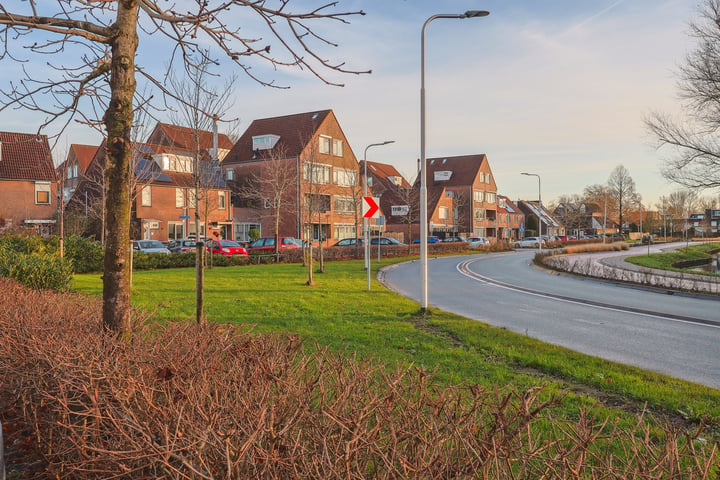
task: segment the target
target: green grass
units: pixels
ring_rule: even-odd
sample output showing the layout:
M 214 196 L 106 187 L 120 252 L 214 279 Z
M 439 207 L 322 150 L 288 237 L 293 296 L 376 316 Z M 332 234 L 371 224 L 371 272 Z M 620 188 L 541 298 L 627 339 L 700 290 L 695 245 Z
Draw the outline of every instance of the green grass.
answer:
M 689 260 L 706 259 L 710 257 L 710 252 L 714 250 L 720 249 L 720 243 L 703 243 L 699 244 L 692 244 L 686 247 L 667 252 L 629 257 L 625 260 L 634 264 L 649 268 L 683 272 L 687 272 L 687 269 L 672 267 L 676 262 Z M 704 272 L 709 275 L 714 275 L 709 272 Z M 692 272 L 695 273 L 704 273 L 702 272 Z
M 209 321 L 247 325 L 256 331 L 296 333 L 305 338 L 309 349 L 317 342 L 336 350 L 373 358 L 388 365 L 411 364 L 431 370 L 438 368 L 436 380 L 448 384 L 463 382 L 477 383 L 492 388 L 511 384 L 520 390 L 543 384 L 548 394 L 570 392 L 562 403 L 567 415 L 574 415 L 580 405 L 595 405 L 598 400 L 621 406 L 625 413 L 636 413 L 647 403 L 651 409 L 666 414 L 705 419 L 716 425 L 720 419 L 720 391 L 577 353 L 450 313 L 436 310 L 428 317 L 418 316 L 418 304 L 393 293 L 374 280 L 368 293 L 363 261 L 340 261 L 326 264 L 326 273 L 316 273 L 314 287 L 306 286 L 306 268 L 296 264 L 279 264 L 216 268 L 205 272 L 205 313 Z M 135 272 L 133 276 L 132 303 L 151 313 L 153 321 L 194 321 L 195 275 L 193 268 Z M 77 291 L 100 295 L 102 286 L 99 274 L 76 275 L 73 285 Z M 608 415 L 624 415 L 614 409 Z M 401 260 L 386 260 L 384 265 Z

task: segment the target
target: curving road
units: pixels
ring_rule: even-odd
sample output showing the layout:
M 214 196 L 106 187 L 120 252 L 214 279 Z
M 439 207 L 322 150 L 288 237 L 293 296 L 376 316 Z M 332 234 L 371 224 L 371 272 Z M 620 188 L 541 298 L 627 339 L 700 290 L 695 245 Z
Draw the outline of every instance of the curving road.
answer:
M 720 299 L 657 291 L 549 272 L 535 268 L 531 264 L 534 251 L 435 258 L 428 261 L 429 305 L 578 351 L 610 360 L 667 374 L 720 389 Z M 420 263 L 416 261 L 393 266 L 382 270 L 380 279 L 385 285 L 403 295 L 420 301 Z

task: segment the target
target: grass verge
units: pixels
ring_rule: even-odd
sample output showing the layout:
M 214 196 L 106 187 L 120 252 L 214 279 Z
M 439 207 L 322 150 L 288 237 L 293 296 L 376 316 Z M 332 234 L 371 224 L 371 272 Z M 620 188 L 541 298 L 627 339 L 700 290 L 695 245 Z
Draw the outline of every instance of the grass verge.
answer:
M 717 435 L 720 416 L 720 390 L 714 389 L 584 355 L 443 311 L 433 310 L 430 317 L 419 316 L 417 303 L 390 292 L 374 279 L 370 293 L 366 287 L 366 275 L 362 261 L 340 261 L 326 264 L 326 273 L 315 275 L 316 287 L 305 286 L 306 268 L 296 264 L 285 264 L 216 268 L 206 271 L 205 314 L 210 321 L 251 326 L 255 331 L 295 333 L 336 350 L 372 357 L 390 366 L 410 362 L 431 370 L 438 368 L 436 380 L 449 384 L 460 382 L 477 383 L 488 387 L 511 384 L 522 390 L 542 383 L 549 393 L 570 392 L 563 401 L 564 414 L 573 417 L 581 407 L 603 402 L 610 417 L 627 414 L 628 420 L 647 405 L 653 413 L 690 422 L 706 422 Z M 159 322 L 192 321 L 194 314 L 194 269 L 135 272 L 133 276 L 133 304 L 153 313 L 153 318 Z M 77 291 L 100 295 L 102 287 L 100 275 L 75 275 L 73 286 Z
M 720 243 L 714 242 L 712 243 L 707 243 L 691 244 L 686 247 L 671 251 L 649 255 L 642 255 L 630 257 L 625 261 L 648 268 L 659 269 L 682 272 L 688 272 L 687 269 L 673 267 L 677 262 L 710 258 L 710 252 L 720 249 Z M 693 273 L 712 275 L 710 272 L 694 272 Z

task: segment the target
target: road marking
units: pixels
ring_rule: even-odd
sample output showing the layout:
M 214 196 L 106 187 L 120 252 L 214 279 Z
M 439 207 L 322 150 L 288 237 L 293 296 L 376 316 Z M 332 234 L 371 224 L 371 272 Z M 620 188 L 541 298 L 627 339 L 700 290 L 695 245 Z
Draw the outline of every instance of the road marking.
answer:
M 456 265 L 457 271 L 463 275 L 476 281 L 517 292 L 524 293 L 530 295 L 578 305 L 588 306 L 604 310 L 635 314 L 641 316 L 661 319 L 684 323 L 700 325 L 713 328 L 720 328 L 720 322 L 680 315 L 658 312 L 630 307 L 626 307 L 605 303 L 571 297 L 563 295 L 553 294 L 532 289 L 509 284 L 479 274 L 470 270 L 469 265 L 480 260 L 478 259 L 471 259 L 462 262 Z

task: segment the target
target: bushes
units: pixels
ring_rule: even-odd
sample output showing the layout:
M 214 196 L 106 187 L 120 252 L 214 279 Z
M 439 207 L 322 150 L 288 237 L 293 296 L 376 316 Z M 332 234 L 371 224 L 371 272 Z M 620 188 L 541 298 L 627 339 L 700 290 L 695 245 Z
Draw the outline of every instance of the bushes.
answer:
M 29 288 L 40 290 L 54 290 L 60 292 L 69 291 L 72 277 L 72 263 L 56 256 L 52 253 L 23 253 L 15 251 L 4 245 L 0 245 L 0 277 L 13 278 Z
M 420 368 L 384 368 L 376 363 L 345 357 L 317 348 L 308 353 L 296 336 L 254 335 L 226 325 L 169 324 L 154 331 L 140 330 L 120 340 L 102 331 L 100 301 L 79 296 L 31 292 L 6 279 L 0 282 L 0 381 L 0 385 L 18 399 L 18 413 L 26 424 L 27 440 L 43 452 L 46 478 L 314 478 L 458 478 L 605 478 L 712 478 L 718 468 L 713 445 L 699 441 L 696 431 L 686 435 L 672 427 L 639 416 L 635 428 L 626 432 L 613 422 L 587 411 L 572 419 L 563 419 L 553 407 L 559 400 L 549 399 L 539 387 L 522 392 L 506 386 L 489 391 L 470 385 L 447 387 L 434 384 L 432 373 Z M 17 448 L 8 452 L 9 476 L 25 462 Z
M 65 238 L 64 242 L 65 256 L 72 261 L 74 269 L 74 273 L 85 273 L 98 272 L 103 270 L 103 265 L 104 253 L 103 246 L 98 242 L 91 239 L 74 235 Z

